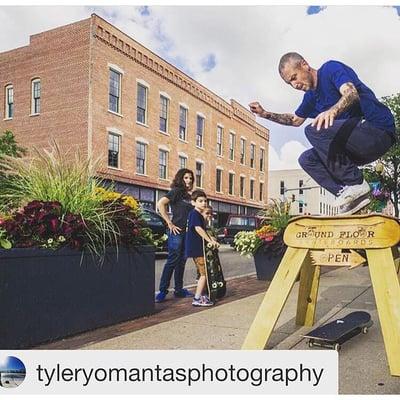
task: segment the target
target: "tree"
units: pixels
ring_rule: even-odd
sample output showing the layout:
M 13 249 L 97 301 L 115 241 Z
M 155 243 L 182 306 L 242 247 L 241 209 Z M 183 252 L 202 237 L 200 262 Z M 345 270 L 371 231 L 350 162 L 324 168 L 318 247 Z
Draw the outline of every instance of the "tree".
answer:
M 396 142 L 384 156 L 377 161 L 376 167 L 371 165 L 364 168 L 364 173 L 365 179 L 369 182 L 376 181 L 380 181 L 382 188 L 390 193 L 390 198 L 394 206 L 395 212 L 395 216 L 399 217 L 400 182 L 400 92 L 398 94 L 381 98 L 382 102 L 391 109 L 393 116 L 394 114 L 396 129 Z M 383 165 L 383 171 L 381 171 L 381 164 Z
M 13 157 L 20 157 L 26 154 L 26 150 L 23 148 L 18 146 L 15 140 L 14 134 L 10 131 L 6 130 L 0 138 L 0 160 L 5 155 Z

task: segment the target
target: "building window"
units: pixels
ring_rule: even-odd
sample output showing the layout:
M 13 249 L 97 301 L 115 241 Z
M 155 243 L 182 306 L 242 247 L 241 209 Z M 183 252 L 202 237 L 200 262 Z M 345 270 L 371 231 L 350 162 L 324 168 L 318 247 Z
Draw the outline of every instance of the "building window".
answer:
M 217 154 L 218 156 L 222 156 L 222 152 L 223 134 L 223 129 L 221 126 L 217 126 L 217 149 L 216 147 Z
M 245 181 L 245 177 L 241 176 L 240 177 L 240 188 L 239 186 L 240 197 L 244 197 L 244 193 Z
M 40 109 L 41 89 L 41 84 L 40 79 L 34 79 L 36 80 L 32 80 L 32 86 L 31 90 L 32 94 L 31 103 L 31 114 L 38 114 L 40 113 Z
M 229 136 L 229 159 L 233 161 L 234 160 L 234 156 L 235 140 L 235 135 L 234 133 L 230 133 Z
M 322 204 L 320 201 L 319 206 L 319 212 L 321 216 L 322 214 Z
M 245 164 L 245 139 L 241 138 L 240 153 L 240 164 Z
M 262 202 L 263 200 L 263 191 L 264 185 L 261 181 L 260 183 L 259 186 L 259 201 Z
M 229 184 L 228 189 L 229 187 L 228 193 L 231 195 L 235 194 L 234 193 L 234 173 L 229 173 Z
M 250 199 L 253 199 L 254 201 L 254 182 L 255 182 L 252 178 L 250 181 Z
M 255 162 L 255 144 L 251 144 L 250 149 L 250 167 L 253 168 L 254 168 Z
M 200 187 L 201 189 L 203 182 L 202 178 L 203 176 L 203 164 L 200 162 L 196 162 L 196 168 L 195 175 L 196 183 L 196 187 Z
M 298 207 L 299 214 L 303 214 L 303 203 L 300 201 L 299 200 Z
M 299 180 L 299 188 L 303 187 L 303 180 Z M 303 194 L 304 193 L 303 189 L 299 189 L 299 194 Z
M 121 81 L 121 74 L 118 72 L 110 68 L 109 73 L 109 110 L 118 113 L 120 113 L 120 101 Z
M 180 105 L 179 114 L 179 139 L 186 141 L 187 120 L 187 109 L 181 106 Z
M 137 86 L 137 122 L 144 124 L 148 123 L 147 122 L 147 92 L 148 88 L 143 85 L 138 83 Z
M 285 194 L 285 190 L 284 181 L 280 181 L 280 195 L 284 195 Z
M 179 168 L 182 169 L 187 167 L 187 157 L 181 156 L 179 156 Z
M 119 168 L 119 164 L 120 142 L 120 136 L 109 132 L 108 137 L 108 166 L 116 168 Z
M 141 174 L 145 174 L 146 172 L 146 149 L 147 145 L 143 143 L 139 142 L 137 142 L 136 147 L 136 163 L 137 173 Z
M 169 103 L 169 99 L 164 96 L 160 95 L 160 125 L 159 127 L 160 131 L 164 132 L 166 133 L 168 129 L 168 115 Z
M 265 150 L 262 148 L 260 148 L 259 168 L 260 172 L 263 172 L 264 171 L 264 167 L 265 161 L 264 163 L 265 154 Z
M 203 146 L 204 127 L 204 119 L 202 116 L 198 115 L 197 116 L 197 121 L 196 140 L 196 146 L 202 148 Z
M 222 171 L 221 169 L 217 169 L 216 172 L 216 192 L 222 192 Z
M 166 179 L 167 179 L 167 175 L 168 157 L 168 151 L 159 149 L 159 178 Z
M 6 102 L 5 107 L 5 116 L 8 120 L 9 119 L 13 118 L 14 112 L 13 86 L 12 85 L 8 85 L 5 89 L 6 93 L 6 97 L 5 98 Z

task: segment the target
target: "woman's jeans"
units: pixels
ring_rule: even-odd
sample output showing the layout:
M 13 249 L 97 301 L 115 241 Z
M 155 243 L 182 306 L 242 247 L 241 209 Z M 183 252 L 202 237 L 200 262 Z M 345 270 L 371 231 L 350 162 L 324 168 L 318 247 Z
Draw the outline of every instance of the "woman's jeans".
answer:
M 174 234 L 169 230 L 168 237 L 168 255 L 167 260 L 164 266 L 160 281 L 160 285 L 159 288 L 160 292 L 167 292 L 171 280 L 172 274 L 174 271 L 175 288 L 175 292 L 179 292 L 183 287 L 183 279 L 186 260 L 185 253 L 185 238 L 186 230 L 182 229 L 182 231 L 178 234 Z

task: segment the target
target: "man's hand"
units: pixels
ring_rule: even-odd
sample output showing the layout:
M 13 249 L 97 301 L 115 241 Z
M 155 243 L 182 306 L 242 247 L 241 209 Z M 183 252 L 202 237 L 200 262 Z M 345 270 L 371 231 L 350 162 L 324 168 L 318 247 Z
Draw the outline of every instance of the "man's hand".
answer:
M 263 108 L 260 104 L 259 102 L 253 102 L 249 104 L 250 110 L 252 112 L 260 116 L 261 117 L 265 110 Z
M 316 117 L 312 123 L 312 127 L 316 127 L 318 132 L 320 130 L 323 125 L 326 130 L 329 127 L 333 126 L 333 122 L 337 115 L 337 111 L 330 109 L 326 111 L 321 113 Z
M 180 233 L 182 229 L 178 227 L 171 222 L 168 225 L 168 227 L 171 231 L 173 234 L 178 234 Z

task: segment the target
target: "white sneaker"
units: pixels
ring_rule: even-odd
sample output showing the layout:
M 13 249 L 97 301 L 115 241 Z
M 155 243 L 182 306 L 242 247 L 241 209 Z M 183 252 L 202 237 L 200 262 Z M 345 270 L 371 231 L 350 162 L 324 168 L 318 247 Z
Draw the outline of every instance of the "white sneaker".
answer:
M 352 214 L 358 211 L 370 203 L 369 194 L 371 189 L 368 183 L 364 179 L 362 184 L 349 186 L 345 186 L 338 194 L 335 204 L 338 209 L 338 215 Z

